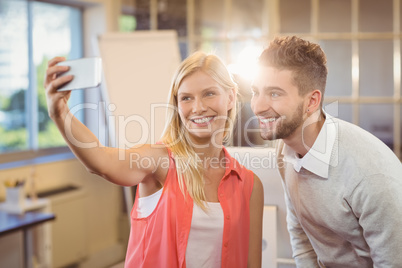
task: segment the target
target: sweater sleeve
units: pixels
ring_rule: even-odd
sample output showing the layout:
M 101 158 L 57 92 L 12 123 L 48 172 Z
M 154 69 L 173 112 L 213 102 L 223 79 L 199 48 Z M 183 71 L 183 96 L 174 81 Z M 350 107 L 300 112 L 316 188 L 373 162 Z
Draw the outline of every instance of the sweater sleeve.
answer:
M 291 244 L 293 253 L 293 257 L 295 260 L 297 268 L 310 268 L 319 267 L 317 260 L 317 256 L 312 246 L 308 237 L 304 231 L 295 213 L 292 205 L 285 190 L 285 199 L 287 210 L 287 226 L 290 236 Z
M 351 195 L 351 205 L 354 212 L 357 217 L 362 228 L 364 237 L 370 248 L 370 253 L 374 263 L 374 267 L 400 267 L 402 260 L 402 234 L 401 230 L 402 222 L 402 182 L 401 178 L 396 178 L 387 176 L 380 174 L 376 174 L 364 179 L 359 183 Z

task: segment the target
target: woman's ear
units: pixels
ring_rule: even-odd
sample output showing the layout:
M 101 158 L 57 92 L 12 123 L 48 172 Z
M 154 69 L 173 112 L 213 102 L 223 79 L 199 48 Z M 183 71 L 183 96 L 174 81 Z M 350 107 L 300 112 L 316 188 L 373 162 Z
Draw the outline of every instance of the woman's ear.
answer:
M 228 95 L 228 111 L 232 109 L 234 106 L 236 101 L 236 97 L 235 88 L 233 88 L 229 90 Z
M 320 90 L 316 89 L 309 93 L 308 94 L 308 95 L 307 113 L 310 114 L 311 114 L 320 109 L 321 100 L 322 98 L 322 94 Z

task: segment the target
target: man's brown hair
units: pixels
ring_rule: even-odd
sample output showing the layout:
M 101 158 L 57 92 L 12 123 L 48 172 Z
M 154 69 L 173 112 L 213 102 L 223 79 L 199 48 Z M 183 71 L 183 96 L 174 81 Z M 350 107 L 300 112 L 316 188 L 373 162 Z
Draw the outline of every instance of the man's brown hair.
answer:
M 270 66 L 282 70 L 286 69 L 292 71 L 293 71 L 293 83 L 299 88 L 299 95 L 303 96 L 307 93 L 315 89 L 321 90 L 323 100 L 325 89 L 327 76 L 326 55 L 318 44 L 307 41 L 295 36 L 290 36 L 288 37 L 278 37 L 271 41 L 268 47 L 262 53 L 259 58 L 259 63 L 264 66 Z

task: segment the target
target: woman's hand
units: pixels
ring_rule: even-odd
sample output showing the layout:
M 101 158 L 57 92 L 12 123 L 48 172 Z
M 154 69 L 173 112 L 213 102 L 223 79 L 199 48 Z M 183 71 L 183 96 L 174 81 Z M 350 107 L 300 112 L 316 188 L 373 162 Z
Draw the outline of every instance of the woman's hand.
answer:
M 58 74 L 65 72 L 69 70 L 69 66 L 61 66 L 55 65 L 60 62 L 65 61 L 65 57 L 55 57 L 48 62 L 48 67 L 46 71 L 46 74 L 44 86 L 46 90 L 46 95 L 49 115 L 52 120 L 65 116 L 69 110 L 67 103 L 69 98 L 71 94 L 71 91 L 57 91 L 57 89 L 74 78 L 72 75 L 57 77 Z

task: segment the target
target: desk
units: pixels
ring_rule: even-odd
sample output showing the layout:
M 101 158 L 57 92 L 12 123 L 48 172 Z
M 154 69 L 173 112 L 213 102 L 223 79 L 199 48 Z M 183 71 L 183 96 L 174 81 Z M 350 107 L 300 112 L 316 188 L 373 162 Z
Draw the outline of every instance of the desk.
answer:
M 30 229 L 32 227 L 43 223 L 55 219 L 55 215 L 51 213 L 35 212 L 27 212 L 21 215 L 8 213 L 6 212 L 0 211 L 0 236 L 13 232 L 21 230 L 23 231 L 24 241 L 24 267 L 28 268 L 32 266 L 31 258 L 33 253 Z

